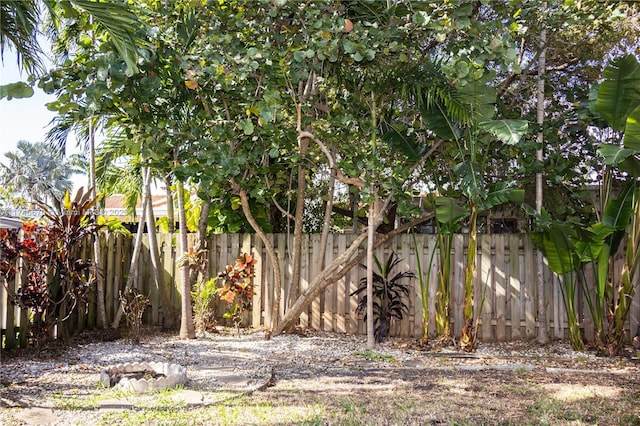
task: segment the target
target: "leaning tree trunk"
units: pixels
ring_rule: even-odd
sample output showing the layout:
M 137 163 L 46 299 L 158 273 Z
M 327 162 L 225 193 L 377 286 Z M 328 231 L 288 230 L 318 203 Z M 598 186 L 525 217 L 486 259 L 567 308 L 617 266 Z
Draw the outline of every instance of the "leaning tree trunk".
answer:
M 271 262 L 274 273 L 274 289 L 273 302 L 271 314 L 271 324 L 269 324 L 269 330 L 265 337 L 269 340 L 274 330 L 279 329 L 279 316 L 282 282 L 282 278 L 280 266 L 280 261 L 271 242 L 261 227 L 257 222 L 251 212 L 248 197 L 246 191 L 239 187 L 236 182 L 231 182 L 235 192 L 239 195 L 243 212 L 248 221 L 263 243 Z
M 537 134 L 537 143 L 541 146 L 536 152 L 536 158 L 538 162 L 543 163 L 543 153 L 542 146 L 544 142 L 544 136 L 542 126 L 544 122 L 544 116 L 545 108 L 544 103 L 545 99 L 544 92 L 544 79 L 546 63 L 546 29 L 543 22 L 543 27 L 540 34 L 540 52 L 538 60 L 537 87 L 537 124 L 541 127 Z M 543 253 L 538 249 L 536 259 L 536 277 L 538 301 L 538 319 L 539 323 L 538 340 L 539 344 L 548 344 L 549 340 L 546 311 L 545 298 L 544 273 L 544 266 Z M 540 215 L 543 202 L 543 175 L 541 171 L 536 174 L 536 211 Z M 543 13 L 546 13 L 546 3 L 542 3 Z
M 163 325 L 167 328 L 173 328 L 176 322 L 174 309 L 171 305 L 165 284 L 163 267 L 160 261 L 159 249 L 157 237 L 151 192 L 149 183 L 146 188 L 146 196 L 148 201 L 146 204 L 146 212 L 142 213 L 146 215 L 147 230 L 149 241 L 150 256 L 154 281 L 159 293 L 164 312 L 164 317 L 168 321 Z
M 181 288 L 181 322 L 179 335 L 181 339 L 193 339 L 196 337 L 192 311 L 192 303 L 190 279 L 190 267 L 189 262 L 184 262 L 180 269 L 182 285 Z M 184 187 L 182 181 L 176 180 L 177 195 L 178 201 L 180 248 L 181 256 L 188 252 L 188 244 L 185 206 L 184 205 Z
M 134 276 L 138 266 L 142 244 L 142 237 L 144 229 L 146 206 L 150 201 L 147 195 L 147 187 L 150 183 L 150 168 L 145 168 L 143 174 L 142 210 L 142 214 L 140 215 L 139 220 L 135 243 L 132 255 L 132 258 L 124 291 L 128 290 L 133 286 Z M 123 307 L 121 302 L 111 327 L 116 330 L 119 326 L 123 313 Z
M 360 246 L 368 239 L 368 232 L 361 232 L 357 237 L 342 254 L 335 259 L 318 274 L 314 278 L 307 289 L 301 294 L 279 323 L 278 327 L 273 330 L 273 335 L 279 335 L 291 327 L 298 320 L 300 316 L 320 294 L 328 286 L 334 284 L 346 275 L 350 270 L 361 262 L 366 256 L 367 250 L 360 250 Z M 418 218 L 417 218 L 386 234 L 382 235 L 378 234 L 374 244 L 374 248 L 379 247 L 397 235 L 406 232 L 414 227 L 431 219 L 434 214 L 429 214 Z M 383 215 L 389 203 L 385 202 L 376 219 L 375 227 L 379 226 L 382 221 Z

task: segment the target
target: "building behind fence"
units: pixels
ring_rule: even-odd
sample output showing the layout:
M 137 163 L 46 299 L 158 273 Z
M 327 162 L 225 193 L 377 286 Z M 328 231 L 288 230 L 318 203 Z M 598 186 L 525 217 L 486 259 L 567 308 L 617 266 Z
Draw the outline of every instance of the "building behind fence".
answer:
M 477 276 L 475 284 L 476 312 L 480 312 L 479 338 L 484 341 L 496 340 L 503 341 L 535 338 L 538 333 L 535 251 L 527 234 L 478 235 Z M 255 269 L 253 306 L 247 322 L 256 329 L 270 325 L 271 305 L 274 297 L 273 267 L 259 238 L 253 234 L 223 234 L 212 237 L 209 243 L 209 273 L 213 277 L 244 252 L 250 253 L 258 260 Z M 343 333 L 362 334 L 366 332 L 362 315 L 356 313 L 357 297 L 349 297 L 366 273 L 365 267 L 355 267 L 337 282 L 326 288 L 300 317 L 300 326 L 313 329 Z M 396 237 L 375 251 L 381 262 L 394 250 L 402 260 L 399 268 L 413 271 L 418 275 L 418 263 L 422 270 L 422 283 L 428 285 L 429 329 L 432 334 L 435 330 L 435 303 L 437 288 L 436 266 L 439 262 L 435 235 L 403 235 Z M 111 324 L 118 308 L 120 291 L 124 288 L 130 265 L 133 243 L 132 238 L 117 234 L 101 235 L 102 253 L 101 268 L 104 279 L 107 322 Z M 151 270 L 148 238 L 144 234 L 142 255 L 134 278 L 134 286 L 151 298 L 151 304 L 143 318 L 144 324 L 161 327 L 168 323 Z M 464 235 L 455 235 L 451 260 L 451 314 L 453 335 L 458 337 L 463 323 L 464 270 L 466 239 Z M 0 287 L 0 323 L 7 347 L 25 343 L 27 315 L 10 302 L 9 293 L 19 287 L 18 281 Z M 172 308 L 179 316 L 181 287 L 176 248 L 177 235 L 159 234 L 160 257 L 164 272 L 165 285 Z M 568 327 L 559 281 L 547 268 L 545 272 L 545 306 L 551 337 L 562 338 L 568 337 Z M 409 311 L 402 321 L 396 321 L 391 331 L 392 336 L 420 338 L 423 331 L 422 293 L 419 279 L 412 279 L 408 303 Z M 302 275 L 298 294 L 305 290 L 320 272 L 318 262 L 320 246 L 320 234 L 303 235 Z M 291 259 L 292 236 L 285 234 L 270 235 L 281 262 L 283 281 L 281 312 L 294 302 L 289 299 L 292 268 Z M 70 318 L 69 331 L 76 332 L 96 327 L 97 315 L 94 294 L 87 309 L 80 309 Z M 335 234 L 329 236 L 325 260 L 328 264 L 348 247 L 355 235 Z M 579 290 L 577 308 L 585 339 L 592 340 L 594 329 L 584 294 Z M 640 286 L 636 280 L 636 291 L 626 328 L 628 336 L 634 336 L 640 329 Z M 619 274 L 623 259 L 618 257 L 614 269 Z M 195 235 L 189 235 L 189 245 L 195 245 Z

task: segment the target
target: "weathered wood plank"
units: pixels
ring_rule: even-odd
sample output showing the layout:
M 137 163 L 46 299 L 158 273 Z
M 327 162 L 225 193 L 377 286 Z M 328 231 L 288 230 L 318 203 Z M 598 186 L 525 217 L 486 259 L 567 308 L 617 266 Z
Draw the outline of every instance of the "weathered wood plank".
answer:
M 5 315 L 5 322 L 3 328 L 5 331 L 5 343 L 7 348 L 15 348 L 17 345 L 15 330 L 18 323 L 17 318 L 19 318 L 19 312 L 16 306 L 11 303 L 11 299 L 17 290 L 17 280 L 14 279 L 7 282 L 7 289 L 5 302 L 6 311 L 4 311 Z
M 629 321 L 629 342 L 636 336 L 640 336 L 640 275 L 636 274 L 634 281 L 635 294 L 632 300 L 630 308 Z
M 427 265 L 428 282 L 429 288 L 428 292 L 429 298 L 428 302 L 429 312 L 429 337 L 434 337 L 437 335 L 436 324 L 436 299 L 438 288 L 438 258 L 437 235 L 428 235 L 426 237 L 428 250 L 427 248 L 426 258 L 423 257 L 423 264 Z M 454 304 L 451 300 L 450 304 Z
M 507 266 L 505 254 L 505 238 L 504 234 L 492 235 L 495 247 L 494 268 L 493 272 L 495 296 L 495 310 L 494 308 L 496 322 L 495 337 L 497 341 L 503 341 L 507 339 L 506 324 L 506 292 Z
M 312 258 L 311 266 L 312 276 L 314 277 L 318 276 L 320 269 L 319 258 L 318 254 L 320 250 L 320 234 L 313 234 L 311 237 L 311 253 L 313 253 Z M 311 328 L 315 330 L 321 330 L 321 321 L 322 317 L 320 303 L 320 295 L 312 301 L 311 306 Z
M 255 267 L 255 277 L 253 281 L 254 294 L 252 302 L 252 326 L 255 328 L 260 328 L 263 324 L 263 318 L 264 302 L 265 298 L 264 294 L 265 270 L 265 258 L 263 254 L 263 243 L 259 238 L 255 238 L 253 251 L 253 255 L 257 261 Z
M 279 295 L 275 295 L 274 297 L 279 297 L 281 302 L 279 305 L 279 318 L 282 318 L 284 315 L 288 293 L 286 292 L 287 284 L 291 282 L 291 262 L 285 262 L 289 257 L 286 252 L 287 248 L 289 247 L 287 234 L 277 234 L 276 243 L 276 252 L 279 260 L 280 272 L 281 278 L 282 276 L 281 290 Z
M 334 331 L 334 326 L 336 306 L 336 285 L 335 283 L 328 286 L 324 289 L 324 302 L 322 320 L 322 326 L 324 331 Z M 333 262 L 334 254 L 334 241 L 333 234 L 329 234 L 327 240 L 327 246 L 325 254 L 325 265 L 329 265 Z
M 411 260 L 411 269 L 416 275 L 412 288 L 413 290 L 410 294 L 412 300 L 411 302 L 413 309 L 410 314 L 414 317 L 414 325 L 410 332 L 414 336 L 422 336 L 423 324 L 423 315 L 428 315 L 428 307 L 424 310 L 422 305 L 423 295 L 423 286 L 426 291 L 424 297 L 427 304 L 429 300 L 429 280 L 427 268 L 428 266 L 423 263 L 425 258 L 425 238 L 421 235 L 411 234 L 414 245 Z M 425 326 L 429 327 L 428 317 Z M 420 268 L 417 267 L 420 263 Z
M 109 234 L 103 234 L 101 233 L 99 237 L 101 246 L 104 247 L 106 242 L 106 250 L 101 250 L 101 265 L 104 265 L 105 271 L 106 272 L 103 276 L 105 287 L 105 306 L 107 323 L 111 323 L 115 314 L 114 310 L 117 309 L 118 303 L 115 301 L 119 299 L 118 289 L 114 287 L 115 258 L 114 254 L 115 244 L 115 235 L 111 233 Z
M 357 265 L 347 273 L 347 283 L 346 287 L 348 294 L 348 311 L 349 315 L 348 326 L 348 332 L 354 334 L 358 333 L 359 321 L 359 317 L 356 311 L 358 302 L 358 296 L 350 296 L 357 288 L 359 280 L 359 272 L 361 268 Z M 349 246 L 355 237 L 350 234 L 345 236 L 347 240 L 347 246 Z
M 525 334 L 527 338 L 532 338 L 536 336 L 536 325 L 537 317 L 536 313 L 537 309 L 536 304 L 536 280 L 535 251 L 532 243 L 530 239 L 525 239 L 524 244 L 525 276 L 524 286 L 525 296 Z
M 269 261 L 269 257 L 265 251 L 264 274 L 265 279 L 264 286 L 264 326 L 268 328 L 272 326 L 272 315 L 271 306 L 273 306 L 274 298 L 274 265 Z M 268 235 L 267 239 L 273 246 L 273 235 Z
M 519 253 L 520 239 L 520 235 L 514 234 L 509 236 L 509 298 L 511 309 L 510 308 L 511 330 L 511 339 L 520 339 L 522 335 L 520 326 L 522 309 L 521 304 L 521 290 L 520 267 L 520 257 Z
M 398 237 L 399 243 L 399 255 L 402 261 L 398 266 L 398 268 L 394 273 L 402 271 L 410 271 L 416 274 L 415 261 L 412 256 L 413 242 L 410 234 L 403 234 Z M 413 327 L 416 320 L 415 309 L 415 304 L 413 298 L 409 297 L 405 299 L 408 309 L 404 315 L 404 319 L 400 323 L 399 331 L 401 336 L 406 337 L 412 335 Z M 415 279 L 405 281 L 410 287 L 419 286 Z
M 481 314 L 482 324 L 481 336 L 484 341 L 494 340 L 494 336 L 492 324 L 494 294 L 493 281 L 493 270 L 491 260 L 491 235 L 484 234 L 479 236 L 480 254 L 480 264 L 478 280 L 479 284 L 479 291 L 475 297 L 482 306 L 482 312 Z
M 347 312 L 347 304 L 348 297 L 346 281 L 346 277 L 343 277 L 338 281 L 336 290 L 337 304 L 335 315 L 335 331 L 342 333 L 347 332 L 346 326 L 347 318 L 346 320 Z M 334 243 L 337 247 L 337 253 L 338 255 L 346 251 L 346 235 L 334 235 Z
M 300 295 L 308 289 L 311 278 L 310 267 L 311 262 L 309 258 L 310 250 L 310 234 L 302 234 L 301 251 L 300 286 Z M 303 329 L 309 327 L 309 314 L 308 309 L 302 312 L 300 316 L 299 324 Z
M 554 320 L 554 328 L 553 326 L 554 337 L 559 338 L 564 338 L 564 328 L 563 326 L 565 315 L 562 292 L 562 283 L 559 277 L 554 274 L 551 278 L 553 284 L 551 288 L 551 293 L 553 306 Z

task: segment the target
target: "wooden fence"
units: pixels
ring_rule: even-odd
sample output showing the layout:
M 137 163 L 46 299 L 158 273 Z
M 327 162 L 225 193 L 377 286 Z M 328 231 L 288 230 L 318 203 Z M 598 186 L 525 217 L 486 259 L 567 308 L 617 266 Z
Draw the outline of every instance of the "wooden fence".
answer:
M 523 234 L 479 235 L 475 289 L 476 312 L 480 312 L 479 339 L 484 340 L 513 340 L 534 338 L 538 332 L 537 296 L 535 280 L 535 251 L 529 238 Z M 254 286 L 256 292 L 248 321 L 255 329 L 269 325 L 273 298 L 273 267 L 260 240 L 253 234 L 218 234 L 210 240 L 209 265 L 211 276 L 233 263 L 240 253 L 249 252 L 257 258 Z M 300 326 L 319 330 L 359 334 L 366 333 L 362 315 L 356 314 L 357 298 L 350 296 L 366 273 L 364 267 L 355 267 L 336 283 L 326 288 L 300 317 Z M 376 256 L 383 261 L 393 250 L 403 259 L 400 268 L 418 272 L 418 257 L 422 268 L 423 282 L 428 284 L 429 330 L 435 332 L 435 300 L 437 289 L 435 266 L 439 260 L 436 250 L 436 235 L 400 235 L 376 251 Z M 114 234 L 103 236 L 101 268 L 104 274 L 107 319 L 110 324 L 118 308 L 118 293 L 124 286 L 129 269 L 133 239 Z M 166 314 L 162 309 L 158 291 L 152 277 L 147 235 L 143 235 L 142 257 L 136 272 L 134 286 L 151 297 L 152 305 L 142 318 L 147 325 L 166 326 Z M 462 324 L 462 315 L 466 237 L 455 234 L 452 253 L 452 282 L 451 295 L 452 329 L 455 336 L 459 335 Z M 16 339 L 24 343 L 27 314 L 10 303 L 8 293 L 14 291 L 19 282 L 8 283 L 11 288 L 0 287 L 0 322 L 8 346 L 14 346 Z M 164 271 L 165 285 L 173 308 L 178 314 L 180 309 L 180 276 L 176 263 L 176 235 L 159 234 L 160 256 Z M 567 338 L 568 330 L 560 286 L 553 274 L 547 269 L 545 273 L 545 303 L 549 329 L 553 337 Z M 414 278 L 411 282 L 408 315 L 393 325 L 392 336 L 420 337 L 422 333 L 422 294 L 419 280 Z M 320 272 L 317 260 L 320 247 L 320 234 L 303 235 L 302 274 L 299 291 L 303 291 Z M 276 234 L 270 236 L 280 259 L 283 279 L 281 315 L 286 308 L 292 271 L 291 256 L 289 249 L 293 235 Z M 87 311 L 81 310 L 71 318 L 71 329 L 77 331 L 96 327 L 96 307 L 94 295 Z M 329 263 L 347 248 L 354 236 L 336 234 L 329 237 L 326 259 Z M 640 286 L 636 281 L 636 292 L 626 328 L 629 336 L 634 336 L 640 328 Z M 578 292 L 578 313 L 586 340 L 593 339 L 593 326 L 584 295 Z M 621 268 L 622 258 L 616 260 L 616 272 Z M 195 235 L 189 235 L 190 247 L 195 243 Z M 432 274 L 427 274 L 431 262 Z

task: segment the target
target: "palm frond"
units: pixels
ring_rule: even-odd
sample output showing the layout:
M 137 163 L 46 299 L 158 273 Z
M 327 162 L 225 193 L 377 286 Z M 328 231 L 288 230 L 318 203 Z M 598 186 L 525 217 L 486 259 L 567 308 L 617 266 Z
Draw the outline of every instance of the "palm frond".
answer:
M 142 38 L 137 34 L 137 30 L 145 28 L 145 24 L 139 19 L 138 15 L 139 11 L 135 11 L 128 3 L 106 2 L 97 2 L 89 0 L 72 0 L 72 3 L 77 7 L 89 13 L 95 20 L 109 35 L 111 41 L 131 72 L 135 74 L 138 70 L 136 63 L 138 55 L 136 48 L 148 46 L 148 42 Z
M 38 26 L 40 19 L 39 1 L 31 0 L 2 0 L 0 3 L 0 55 L 4 63 L 5 48 L 11 50 L 15 50 L 19 68 L 30 73 L 38 73 L 44 71 L 44 66 L 42 61 L 43 53 L 37 37 L 40 32 Z

